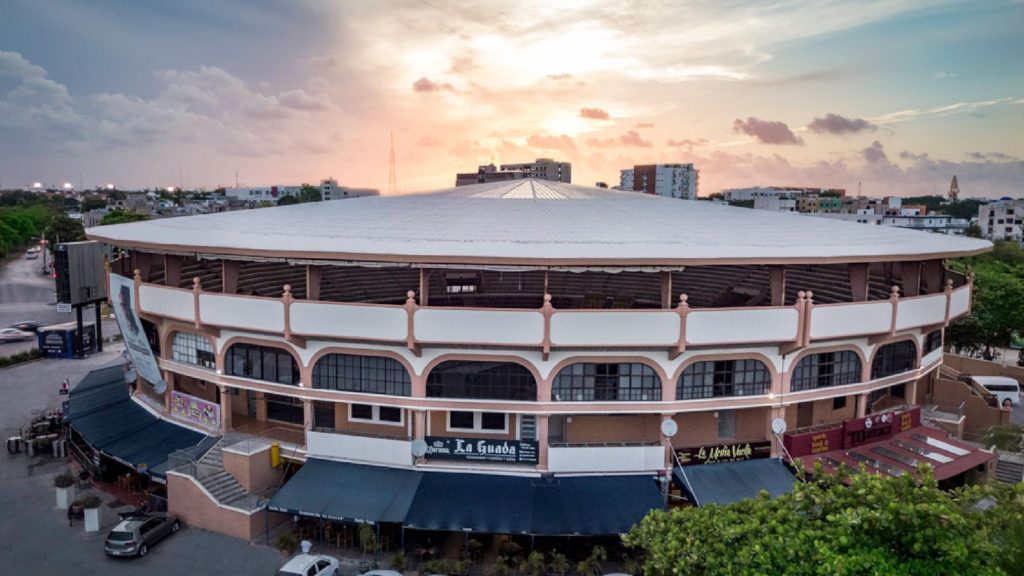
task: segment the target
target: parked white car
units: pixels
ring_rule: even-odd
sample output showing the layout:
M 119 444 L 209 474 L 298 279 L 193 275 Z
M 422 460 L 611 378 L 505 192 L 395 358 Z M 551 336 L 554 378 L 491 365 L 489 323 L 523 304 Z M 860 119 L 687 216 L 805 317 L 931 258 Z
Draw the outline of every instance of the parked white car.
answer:
M 0 342 L 8 342 L 30 340 L 36 338 L 35 334 L 13 328 L 7 328 L 3 329 L 0 329 Z
M 331 556 L 324 555 L 300 554 L 291 559 L 278 571 L 277 576 L 337 576 L 340 563 L 338 559 Z

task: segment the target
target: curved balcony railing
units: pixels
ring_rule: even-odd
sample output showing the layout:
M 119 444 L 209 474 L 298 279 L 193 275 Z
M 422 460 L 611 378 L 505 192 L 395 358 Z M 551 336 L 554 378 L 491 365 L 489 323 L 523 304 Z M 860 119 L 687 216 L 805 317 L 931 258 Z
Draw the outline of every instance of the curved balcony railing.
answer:
M 196 325 L 282 335 L 288 338 L 318 338 L 404 344 L 416 352 L 424 345 L 539 347 L 545 355 L 553 348 L 619 347 L 624 348 L 669 348 L 675 356 L 690 346 L 761 344 L 769 343 L 799 347 L 823 340 L 891 334 L 915 328 L 941 326 L 970 310 L 972 282 L 956 288 L 950 280 L 942 293 L 902 298 L 895 287 L 889 300 L 818 305 L 813 302 L 813 293 L 801 293 L 795 304 L 785 306 L 729 308 L 690 308 L 684 293 L 678 306 L 668 309 L 558 310 L 551 305 L 549 296 L 538 310 L 419 306 L 412 291 L 404 305 L 340 303 L 294 299 L 287 285 L 281 298 L 204 292 L 197 280 L 192 290 L 136 282 L 138 312 L 174 319 Z

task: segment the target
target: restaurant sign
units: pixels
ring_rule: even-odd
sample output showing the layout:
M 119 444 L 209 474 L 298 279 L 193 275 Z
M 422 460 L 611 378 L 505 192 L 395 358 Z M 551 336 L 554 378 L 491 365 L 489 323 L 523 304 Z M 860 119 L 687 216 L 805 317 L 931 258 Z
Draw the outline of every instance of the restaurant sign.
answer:
M 783 438 L 783 443 L 789 455 L 794 458 L 809 455 L 823 453 L 842 448 L 843 442 L 843 429 L 841 424 L 824 429 L 812 430 L 806 432 L 786 433 Z
M 538 463 L 538 445 L 536 441 L 525 441 L 451 437 L 427 436 L 425 440 L 427 445 L 426 457 L 439 459 L 534 464 Z
M 887 440 L 899 433 L 904 432 L 920 424 L 920 407 L 914 407 L 906 410 L 882 412 L 843 422 L 844 443 L 843 448 L 848 449 L 869 443 Z
M 765 458 L 770 457 L 771 449 L 771 441 L 746 442 L 718 445 L 709 445 L 681 448 L 676 451 L 680 465 L 697 465 Z

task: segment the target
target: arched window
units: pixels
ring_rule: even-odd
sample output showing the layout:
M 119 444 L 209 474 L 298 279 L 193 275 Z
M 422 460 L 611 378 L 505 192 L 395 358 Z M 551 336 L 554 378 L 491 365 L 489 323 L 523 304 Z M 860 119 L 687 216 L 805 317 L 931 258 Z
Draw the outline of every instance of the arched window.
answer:
M 916 367 L 916 344 L 909 339 L 884 345 L 878 349 L 872 363 L 871 379 L 877 379 L 909 371 Z
M 320 358 L 314 366 L 312 377 L 312 388 L 397 396 L 411 396 L 411 379 L 405 367 L 397 359 L 386 357 L 353 355 L 331 353 Z
M 452 360 L 441 363 L 432 369 L 427 377 L 426 390 L 427 397 L 447 398 L 535 401 L 537 397 L 535 377 L 527 368 L 514 362 L 487 362 Z
M 231 375 L 267 381 L 282 384 L 299 385 L 299 369 L 293 356 L 286 351 L 279 348 L 241 343 L 231 345 L 227 353 L 226 366 L 227 373 Z
M 924 343 L 923 351 L 922 355 L 926 355 L 942 347 L 943 345 L 943 333 L 941 329 L 935 330 L 927 334 Z
M 216 369 L 216 360 L 214 352 L 207 339 L 201 335 L 185 332 L 175 332 L 172 342 L 172 360 L 211 369 Z
M 794 369 L 791 379 L 791 391 L 798 391 L 857 383 L 861 381 L 862 366 L 858 355 L 852 351 L 839 351 L 814 354 L 803 357 Z
M 577 402 L 596 401 L 661 401 L 661 381 L 652 367 L 639 363 L 576 363 L 565 367 L 558 374 L 552 383 L 552 400 Z
M 718 397 L 762 395 L 768 393 L 771 383 L 771 374 L 762 362 L 752 359 L 705 361 L 693 363 L 685 369 L 677 381 L 676 400 L 686 400 Z

